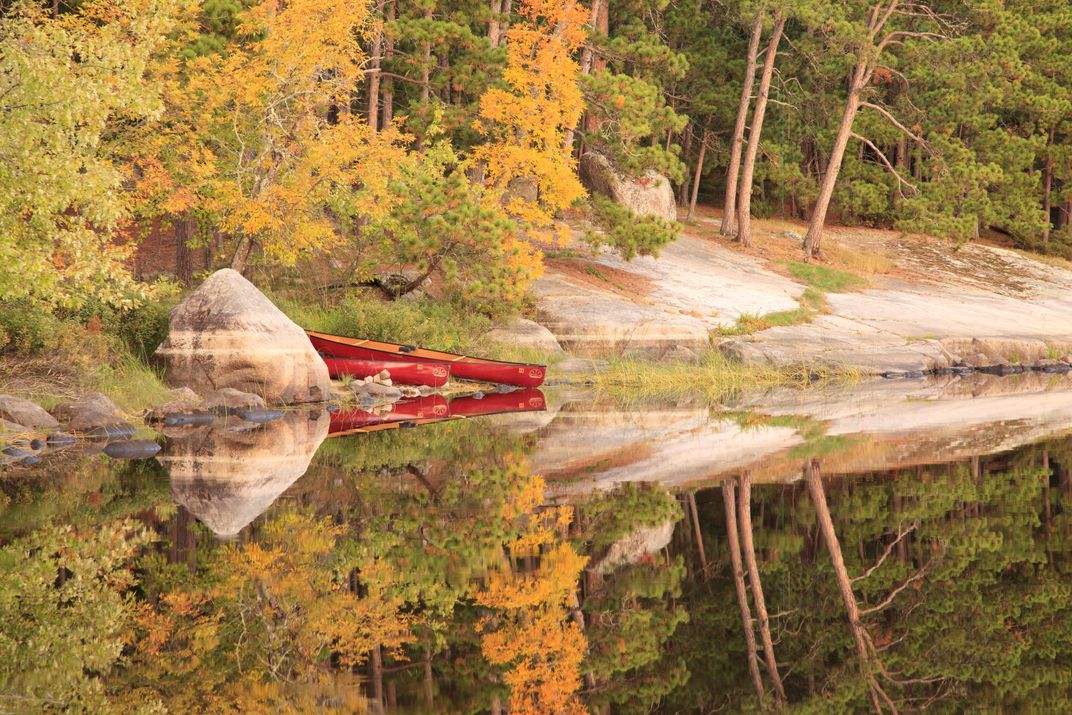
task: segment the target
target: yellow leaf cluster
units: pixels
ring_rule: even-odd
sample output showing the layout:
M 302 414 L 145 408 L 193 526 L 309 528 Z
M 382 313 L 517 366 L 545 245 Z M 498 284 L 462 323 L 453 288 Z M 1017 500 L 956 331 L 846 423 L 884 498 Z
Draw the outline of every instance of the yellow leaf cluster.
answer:
M 585 194 L 576 176 L 575 163 L 565 146 L 568 134 L 576 124 L 583 109 L 583 98 L 578 84 L 579 66 L 572 56 L 584 40 L 588 11 L 573 0 L 522 0 L 516 8 L 523 20 L 513 25 L 507 35 L 508 61 L 503 76 L 506 88 L 491 88 L 481 97 L 479 118 L 474 127 L 487 137 L 487 141 L 474 149 L 471 161 L 484 167 L 489 187 L 489 200 L 505 202 L 507 211 L 520 220 L 537 227 L 549 226 L 554 213 L 567 207 Z M 517 181 L 535 181 L 539 198 L 532 203 L 508 194 L 510 183 Z

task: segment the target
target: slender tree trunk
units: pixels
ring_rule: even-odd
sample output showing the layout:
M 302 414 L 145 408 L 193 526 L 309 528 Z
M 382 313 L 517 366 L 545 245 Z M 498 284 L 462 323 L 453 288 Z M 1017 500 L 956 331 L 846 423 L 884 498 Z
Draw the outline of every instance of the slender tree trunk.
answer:
M 241 274 L 245 275 L 249 267 L 249 261 L 256 244 L 255 240 L 247 236 L 243 236 L 240 240 L 237 248 L 231 262 L 231 268 Z
M 738 183 L 738 176 L 746 122 L 750 104 L 758 53 L 758 47 L 762 32 L 762 13 L 757 11 L 753 21 L 748 47 L 745 71 L 730 151 L 730 162 L 727 172 L 722 224 L 720 228 L 720 235 L 729 236 L 734 233 L 734 221 L 736 213 L 736 198 Z
M 741 168 L 740 183 L 738 194 L 738 239 L 743 246 L 750 247 L 752 243 L 750 216 L 750 206 L 755 162 L 763 125 L 773 70 L 776 62 L 777 50 L 785 24 L 785 14 L 777 13 L 775 20 L 775 24 L 769 41 L 761 75 L 759 91 L 753 112 L 748 144 Z
M 854 70 L 843 114 L 815 205 L 804 243 L 805 259 L 822 258 L 821 238 L 830 202 L 860 102 L 860 94 L 865 84 L 865 79 L 868 74 L 868 59 L 861 55 Z
M 605 16 L 605 4 L 606 0 L 592 0 L 591 5 L 591 13 L 589 23 L 593 30 L 599 30 L 600 26 L 599 20 L 601 16 Z M 586 42 L 582 50 L 580 66 L 582 74 L 587 75 L 591 73 L 593 62 L 594 53 L 590 42 Z
M 431 41 L 425 41 L 421 43 L 422 54 L 421 71 L 421 105 L 427 105 L 430 99 L 431 88 L 430 83 L 431 63 Z M 424 19 L 429 20 L 433 17 L 433 12 L 430 4 L 425 10 L 424 15 Z
M 390 78 L 383 78 L 383 93 L 382 120 L 381 127 L 387 127 L 393 122 L 394 96 L 394 80 Z M 385 32 L 383 57 L 381 63 L 391 58 L 394 51 L 394 38 Z M 396 19 L 397 11 L 397 0 L 389 0 L 386 9 L 386 21 L 391 24 Z
M 589 75 L 592 70 L 594 53 L 593 53 L 590 41 L 586 41 L 582 50 L 580 68 L 582 75 Z M 568 157 L 572 153 L 574 142 L 579 128 L 586 117 L 582 114 L 578 119 L 576 124 L 567 131 L 564 141 L 564 149 Z M 589 24 L 593 31 L 598 29 L 598 20 L 605 7 L 606 0 L 592 0 Z
M 804 464 L 805 482 L 815 509 L 821 533 L 832 562 L 838 586 L 847 612 L 851 634 L 856 650 L 861 669 L 869 682 L 869 696 L 876 712 L 882 712 L 871 666 L 871 659 L 866 640 L 857 602 L 828 506 L 822 481 L 819 459 L 812 459 Z
M 423 680 L 425 705 L 430 709 L 434 706 L 434 682 L 432 664 L 432 660 L 431 641 L 429 641 L 423 664 L 424 678 Z
M 501 26 L 500 23 L 500 18 L 502 11 L 502 0 L 490 0 L 490 15 L 488 25 L 488 35 L 489 43 L 492 48 L 497 48 L 499 44 Z
M 1045 222 L 1042 239 L 1044 243 L 1048 243 L 1051 232 L 1051 196 L 1054 164 L 1052 154 L 1052 149 L 1054 141 L 1055 130 L 1051 128 L 1048 135 L 1046 154 L 1046 163 L 1044 168 L 1043 205 L 1044 218 Z
M 367 116 L 369 124 L 374 133 L 378 130 L 381 77 L 381 70 L 383 38 L 382 25 L 374 29 L 375 33 L 371 44 Z M 383 10 L 383 4 L 381 1 L 375 9 L 375 15 L 377 19 L 382 18 Z
M 193 237 L 194 221 L 189 213 L 184 213 L 174 219 L 173 224 L 175 247 L 175 271 L 176 279 L 185 285 L 189 285 L 192 279 L 193 271 L 193 256 L 188 244 L 189 240 Z
M 706 127 L 703 131 L 700 150 L 697 161 L 692 187 L 688 212 L 686 218 L 687 221 L 692 220 L 694 215 L 698 197 L 698 191 L 700 183 L 707 144 L 709 131 Z M 725 225 L 725 215 L 724 213 L 723 226 Z
M 369 666 L 370 670 L 370 678 L 372 682 L 372 687 L 373 713 L 380 715 L 384 712 L 384 700 L 383 667 L 381 646 L 377 645 L 372 649 Z
M 746 645 L 749 670 L 759 704 L 763 708 L 764 690 L 758 665 L 757 648 L 747 596 L 739 542 L 734 493 L 734 485 L 731 479 L 723 482 L 722 487 L 728 544 L 735 585 Z
M 696 540 L 704 580 L 706 580 L 708 568 L 702 532 L 699 521 L 695 496 L 695 492 L 690 492 L 688 497 L 691 510 L 692 524 Z
M 751 475 L 747 471 L 741 476 L 740 492 L 738 498 L 738 525 L 745 566 L 748 570 L 751 589 L 768 672 L 772 680 L 778 703 L 784 703 L 786 699 L 784 688 L 779 673 L 770 630 L 769 618 L 754 548 L 751 514 Z
M 684 144 L 682 148 L 682 155 L 686 170 L 684 179 L 678 189 L 677 203 L 681 206 L 687 205 L 690 189 L 692 182 L 688 159 L 690 155 L 695 132 L 690 124 L 685 134 Z

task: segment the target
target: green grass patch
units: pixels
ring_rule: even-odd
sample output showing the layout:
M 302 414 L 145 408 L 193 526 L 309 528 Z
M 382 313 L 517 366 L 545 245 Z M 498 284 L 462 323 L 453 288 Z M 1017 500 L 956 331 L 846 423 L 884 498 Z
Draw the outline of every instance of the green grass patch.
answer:
M 603 393 L 626 402 L 656 399 L 675 399 L 688 396 L 700 397 L 711 402 L 719 402 L 730 396 L 752 389 L 785 386 L 803 387 L 829 380 L 855 379 L 855 373 L 810 367 L 803 364 L 782 368 L 742 363 L 728 358 L 715 349 L 705 354 L 698 365 L 667 363 L 632 358 L 623 358 L 610 361 L 608 369 L 592 377 L 597 388 Z
M 802 324 L 810 322 L 816 314 L 828 312 L 829 310 L 824 294 L 812 287 L 807 287 L 798 300 L 800 307 L 794 310 L 780 311 L 760 315 L 749 313 L 741 314 L 733 326 L 724 326 L 714 330 L 713 335 L 720 337 L 728 337 L 753 334 L 774 327 L 782 327 Z
M 809 439 L 805 434 L 806 442 L 790 450 L 789 455 L 790 459 L 806 459 L 827 456 L 850 449 L 861 441 L 858 437 L 839 435 L 826 435 Z
M 813 263 L 805 263 L 794 261 L 784 261 L 783 264 L 794 278 L 819 291 L 826 292 L 844 292 L 864 288 L 869 284 L 865 278 L 849 272 Z

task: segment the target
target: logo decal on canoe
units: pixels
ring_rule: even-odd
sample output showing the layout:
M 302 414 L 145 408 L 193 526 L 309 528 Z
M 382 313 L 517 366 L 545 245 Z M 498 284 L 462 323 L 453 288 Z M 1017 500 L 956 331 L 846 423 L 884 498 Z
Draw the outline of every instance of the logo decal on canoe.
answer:
M 529 377 L 534 378 L 539 378 L 543 376 L 544 372 L 542 368 L 533 367 L 529 371 Z
M 438 377 L 444 377 L 447 375 L 447 371 L 445 367 L 441 366 L 435 366 L 432 371 L 433 376 Z
M 447 409 L 448 409 L 446 405 L 436 404 L 433 409 L 433 414 L 436 416 L 443 416 L 447 414 Z
M 529 407 L 539 409 L 544 407 L 544 403 L 543 399 L 534 397 L 529 399 Z

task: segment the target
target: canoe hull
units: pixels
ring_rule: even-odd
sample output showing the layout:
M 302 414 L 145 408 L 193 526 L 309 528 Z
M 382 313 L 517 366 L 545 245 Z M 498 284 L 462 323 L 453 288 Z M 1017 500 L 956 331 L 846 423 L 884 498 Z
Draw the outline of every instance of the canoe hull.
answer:
M 386 361 L 382 360 L 365 360 L 324 356 L 323 358 L 332 379 L 338 379 L 345 376 L 360 378 L 378 375 L 385 370 L 390 374 L 392 383 L 438 387 L 447 383 L 451 373 L 450 365 L 446 363 Z
M 408 350 L 403 346 L 386 343 L 379 343 L 317 333 L 306 331 L 314 348 L 324 356 L 370 361 L 391 361 L 449 363 L 452 377 L 524 387 L 538 387 L 543 383 L 546 373 L 546 367 L 539 365 L 487 360 L 415 348 Z
M 329 435 L 336 436 L 375 431 L 401 426 L 412 426 L 444 421 L 507 413 L 544 411 L 546 407 L 544 396 L 540 390 L 532 388 L 505 393 L 493 393 L 481 397 L 467 396 L 450 399 L 437 395 L 400 400 L 392 405 L 389 411 L 377 412 L 356 408 L 341 410 L 330 415 Z

